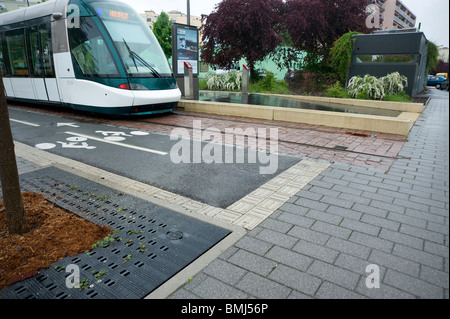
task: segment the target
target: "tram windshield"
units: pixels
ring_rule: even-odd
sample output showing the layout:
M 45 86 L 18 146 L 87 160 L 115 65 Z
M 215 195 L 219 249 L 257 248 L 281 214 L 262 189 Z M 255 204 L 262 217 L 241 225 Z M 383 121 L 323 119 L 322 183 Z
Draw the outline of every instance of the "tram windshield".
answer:
M 114 42 L 128 74 L 132 76 L 145 77 L 164 77 L 171 76 L 172 72 L 165 56 L 156 38 L 149 27 L 131 7 L 117 2 L 91 2 L 90 6 L 102 20 L 111 37 Z

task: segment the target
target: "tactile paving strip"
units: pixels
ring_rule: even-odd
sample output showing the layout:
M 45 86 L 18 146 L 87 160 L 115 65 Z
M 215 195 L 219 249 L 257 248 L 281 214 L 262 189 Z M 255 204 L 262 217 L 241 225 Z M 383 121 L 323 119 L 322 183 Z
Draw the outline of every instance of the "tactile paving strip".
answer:
M 41 271 L 35 276 L 12 285 L 0 291 L 0 297 L 4 299 L 107 299 L 111 298 L 130 299 L 139 299 L 145 297 L 228 235 L 229 231 L 159 206 L 135 197 L 117 191 L 53 167 L 49 167 L 41 170 L 21 175 L 21 186 L 23 190 L 41 193 L 50 201 L 96 224 L 107 225 L 117 232 L 115 241 L 72 258 L 66 258 Z M 71 274 L 64 269 L 72 263 L 80 268 L 80 278 L 84 284 L 84 289 L 66 288 L 66 278 Z

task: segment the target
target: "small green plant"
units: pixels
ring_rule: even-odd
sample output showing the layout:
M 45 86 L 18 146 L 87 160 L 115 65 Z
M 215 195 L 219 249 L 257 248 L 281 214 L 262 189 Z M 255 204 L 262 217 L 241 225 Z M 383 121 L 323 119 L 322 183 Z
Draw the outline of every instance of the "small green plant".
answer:
M 133 244 L 133 240 L 131 239 L 127 239 L 125 243 L 126 246 L 131 246 Z
M 266 76 L 259 81 L 255 83 L 251 83 L 249 87 L 249 91 L 254 93 L 285 94 L 289 94 L 290 92 L 288 88 L 288 84 L 285 80 L 280 81 L 276 80 L 274 74 L 271 72 L 266 72 Z
M 84 279 L 80 280 L 78 288 L 80 291 L 84 290 L 89 284 L 89 283 L 88 279 Z
M 107 196 L 105 195 L 98 197 L 98 200 L 103 201 L 107 200 Z
M 66 267 L 64 266 L 55 266 L 54 269 L 59 272 L 63 270 L 65 270 Z
M 71 186 L 70 188 L 73 190 L 77 190 L 78 187 L 76 186 Z
M 349 96 L 347 90 L 343 87 L 339 81 L 337 81 L 334 85 L 328 88 L 326 92 L 326 96 L 336 98 L 348 98 Z
M 147 246 L 142 242 L 139 243 L 139 248 L 138 246 L 137 251 L 141 252 L 142 253 L 146 251 L 147 251 Z
M 101 278 L 105 273 L 105 272 L 106 271 L 102 270 L 100 271 L 94 275 L 94 277 L 96 281 L 99 281 Z M 95 272 L 94 270 L 93 273 Z
M 100 246 L 100 247 L 104 248 L 108 246 L 111 243 L 115 241 L 115 238 L 110 236 L 108 236 L 101 240 L 96 243 L 92 245 L 92 249 L 94 249 Z
M 128 230 L 126 233 L 129 235 L 140 234 L 138 233 L 142 233 L 145 231 L 139 230 Z

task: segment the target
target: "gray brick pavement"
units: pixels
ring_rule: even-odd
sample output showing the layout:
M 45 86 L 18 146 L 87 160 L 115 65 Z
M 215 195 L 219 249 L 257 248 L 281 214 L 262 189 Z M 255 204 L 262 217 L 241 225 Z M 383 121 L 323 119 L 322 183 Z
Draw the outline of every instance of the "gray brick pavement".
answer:
M 333 164 L 265 221 L 238 242 L 202 271 L 190 282 L 176 291 L 170 298 L 351 298 L 449 298 L 449 197 L 448 160 L 449 142 L 448 99 L 433 99 L 413 128 L 399 158 L 388 173 L 339 163 Z M 365 283 L 367 276 L 366 267 L 371 264 L 379 265 L 380 272 L 380 288 L 368 289 Z

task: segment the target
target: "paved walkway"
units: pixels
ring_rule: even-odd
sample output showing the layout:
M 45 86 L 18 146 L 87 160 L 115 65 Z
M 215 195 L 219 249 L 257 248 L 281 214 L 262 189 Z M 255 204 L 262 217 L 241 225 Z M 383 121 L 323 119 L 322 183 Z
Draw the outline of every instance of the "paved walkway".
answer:
M 219 257 L 169 298 L 182 298 L 350 298 L 449 298 L 449 161 L 449 102 L 447 93 L 444 99 L 434 98 L 412 130 L 408 141 L 400 152 L 401 159 L 396 160 L 387 174 L 379 170 L 338 163 L 333 164 L 267 219 Z M 366 267 L 372 263 L 380 267 L 380 288 L 367 289 L 366 280 L 371 272 L 366 272 Z
M 449 167 L 449 101 L 447 92 L 438 92 L 414 127 L 406 143 L 393 137 L 383 137 L 383 156 L 377 155 L 376 139 L 369 141 L 367 152 L 373 152 L 374 160 L 383 159 L 380 166 L 364 157 L 364 165 L 356 161 L 334 160 L 330 158 L 307 156 L 311 159 L 330 159 L 330 165 L 271 215 L 216 258 L 195 270 L 196 274 L 193 278 L 181 278 L 185 284 L 175 291 L 165 291 L 166 295 L 173 299 L 184 298 L 224 299 L 233 298 L 449 298 L 449 183 L 448 179 Z M 380 271 L 380 288 L 366 288 L 367 265 L 377 265 Z M 17 159 L 20 173 L 40 167 L 23 157 Z M 312 144 L 324 142 L 310 137 L 302 142 L 307 147 L 326 149 L 327 143 L 321 146 Z M 324 140 L 338 136 L 354 138 L 343 132 L 318 132 Z M 293 131 L 287 131 L 282 139 L 294 138 Z M 307 135 L 307 127 L 294 128 Z M 172 128 L 159 123 L 161 131 Z M 132 184 L 126 187 L 143 187 Z M 360 145 L 365 142 L 357 140 Z

